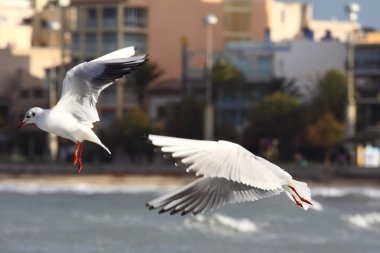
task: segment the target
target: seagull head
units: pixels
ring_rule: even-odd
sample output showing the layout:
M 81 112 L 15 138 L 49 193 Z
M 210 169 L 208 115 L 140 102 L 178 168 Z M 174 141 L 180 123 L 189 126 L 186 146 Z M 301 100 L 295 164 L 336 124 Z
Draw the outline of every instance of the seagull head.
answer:
M 43 109 L 38 107 L 33 107 L 35 108 L 32 108 L 27 111 L 23 120 L 18 126 L 19 129 L 27 124 L 31 124 L 36 123 L 36 122 L 42 113 L 43 111 Z

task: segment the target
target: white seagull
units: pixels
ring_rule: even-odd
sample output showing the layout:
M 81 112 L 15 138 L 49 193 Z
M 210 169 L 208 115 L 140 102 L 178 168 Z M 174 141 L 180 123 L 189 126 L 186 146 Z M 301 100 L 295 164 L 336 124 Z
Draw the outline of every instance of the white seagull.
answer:
M 282 192 L 286 193 L 288 197 L 300 207 L 306 210 L 312 205 L 310 191 L 306 183 L 294 180 L 290 174 L 274 164 L 260 157 L 253 154 L 241 146 L 231 142 L 221 140 L 217 141 L 205 141 L 152 135 L 148 136 L 153 145 L 160 147 L 162 152 L 167 153 L 171 153 L 172 157 L 177 160 L 187 168 L 186 172 L 195 172 L 196 176 L 202 176 L 202 177 L 178 189 L 168 193 L 151 201 L 146 204 L 149 209 L 160 209 L 159 213 L 170 212 L 171 215 L 180 212 L 182 216 L 191 213 L 194 215 L 216 208 L 228 203 L 237 203 L 257 200 L 273 196 Z
M 101 91 L 111 85 L 117 79 L 129 73 L 139 66 L 145 63 L 147 59 L 146 55 L 138 56 L 134 56 L 135 52 L 134 47 L 128 47 L 113 52 L 88 62 L 81 63 L 69 70 L 64 78 L 61 97 L 57 104 L 52 109 L 44 109 L 37 107 L 32 108 L 27 111 L 23 120 L 18 127 L 20 128 L 27 124 L 34 124 L 42 130 L 70 140 L 78 144 L 74 154 L 74 165 L 78 164 L 78 171 L 81 172 L 82 168 L 82 142 L 86 140 L 97 144 L 104 148 L 108 153 L 111 153 L 108 148 L 104 145 L 93 131 L 93 123 L 100 120 L 96 108 L 96 104 Z

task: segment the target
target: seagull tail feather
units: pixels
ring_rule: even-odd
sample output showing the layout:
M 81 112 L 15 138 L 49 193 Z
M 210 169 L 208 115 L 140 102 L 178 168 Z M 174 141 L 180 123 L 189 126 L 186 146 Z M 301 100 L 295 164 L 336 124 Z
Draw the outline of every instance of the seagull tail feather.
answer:
M 96 144 L 100 145 L 103 149 L 104 149 L 110 154 L 111 154 L 110 150 L 102 143 L 101 142 Z
M 103 143 L 98 144 L 108 152 L 108 154 L 111 154 L 111 152 L 106 146 L 105 147 Z

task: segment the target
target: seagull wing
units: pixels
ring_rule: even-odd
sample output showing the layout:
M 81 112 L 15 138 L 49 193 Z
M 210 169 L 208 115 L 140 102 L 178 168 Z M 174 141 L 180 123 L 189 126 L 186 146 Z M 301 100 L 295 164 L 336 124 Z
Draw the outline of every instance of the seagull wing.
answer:
M 146 55 L 140 56 L 134 56 L 134 51 L 133 47 L 121 49 L 91 61 L 82 63 L 74 67 L 68 71 L 63 82 L 62 94 L 60 99 L 54 109 L 57 110 L 63 110 L 75 116 L 81 122 L 91 127 L 93 122 L 99 121 L 99 117 L 96 108 L 96 104 L 101 91 L 113 83 L 117 79 L 129 73 L 137 67 L 145 63 L 147 59 Z
M 272 167 L 262 161 L 263 159 L 256 156 L 241 146 L 232 142 L 222 141 L 206 141 L 186 139 L 153 135 L 149 135 L 149 139 L 152 141 L 153 145 L 161 147 L 162 152 L 171 153 L 173 158 L 178 159 L 187 167 L 187 172 L 195 172 L 197 176 L 201 176 L 215 178 L 222 178 L 264 190 L 275 190 L 282 189 L 281 179 L 273 171 Z
M 224 178 L 201 178 L 174 191 L 150 201 L 147 205 L 150 209 L 155 209 L 160 208 L 159 213 L 170 212 L 171 215 L 181 212 L 181 215 L 185 215 L 191 213 L 195 215 L 204 212 L 215 209 L 228 203 L 239 203 L 249 201 L 254 201 L 276 195 L 282 192 L 282 189 L 272 190 L 263 190 L 258 188 L 228 180 Z

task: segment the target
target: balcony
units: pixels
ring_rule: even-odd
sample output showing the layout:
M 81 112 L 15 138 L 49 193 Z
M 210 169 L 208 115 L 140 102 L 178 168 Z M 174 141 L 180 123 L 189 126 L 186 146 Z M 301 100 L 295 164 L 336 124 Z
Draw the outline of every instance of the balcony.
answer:
M 124 11 L 124 25 L 125 27 L 142 28 L 146 28 L 147 26 L 147 10 L 143 8 L 125 8 Z

